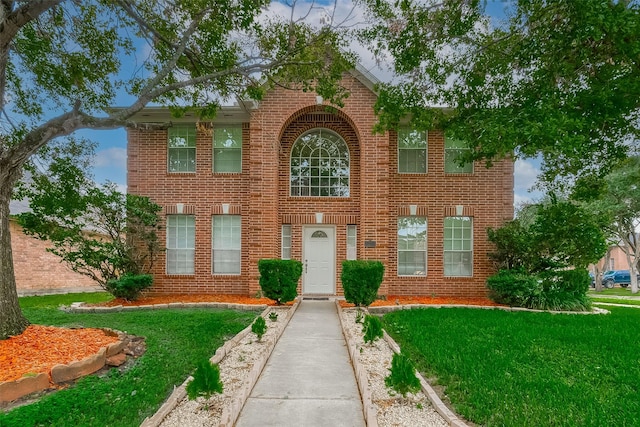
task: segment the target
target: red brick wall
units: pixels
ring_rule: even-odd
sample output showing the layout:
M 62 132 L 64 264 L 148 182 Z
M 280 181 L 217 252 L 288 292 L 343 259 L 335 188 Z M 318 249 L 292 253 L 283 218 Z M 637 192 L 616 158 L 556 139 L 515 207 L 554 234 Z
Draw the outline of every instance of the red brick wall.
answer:
M 336 225 L 336 290 L 342 294 L 339 278 L 341 261 L 346 258 L 346 228 L 349 223 L 357 225 L 358 259 L 380 259 L 387 268 L 380 294 L 431 295 L 486 295 L 484 281 L 492 269 L 485 255 L 490 250 L 485 229 L 496 226 L 513 216 L 513 162 L 497 162 L 490 170 L 477 163 L 472 175 L 444 175 L 444 145 L 442 132 L 430 131 L 428 145 L 428 175 L 398 175 L 395 133 L 373 134 L 375 94 L 352 76 L 346 76 L 343 83 L 350 93 L 344 107 L 333 110 L 317 104 L 315 94 L 276 89 L 268 94 L 244 125 L 243 137 L 242 174 L 212 174 L 211 130 L 198 130 L 196 153 L 196 174 L 167 174 L 167 130 L 130 130 L 128 150 L 128 186 L 131 193 L 149 196 L 163 207 L 163 215 L 175 213 L 175 203 L 185 203 L 185 213 L 194 213 L 196 220 L 196 259 L 194 276 L 166 275 L 164 259 L 156 265 L 153 293 L 228 293 L 253 294 L 259 290 L 257 264 L 260 258 L 280 258 L 281 227 L 283 223 L 292 225 L 292 257 L 300 260 L 302 253 L 302 225 L 315 222 L 314 212 L 324 212 L 324 223 Z M 289 197 L 289 157 L 292 144 L 303 132 L 316 127 L 327 127 L 342 136 L 350 150 L 350 198 Z M 428 271 L 426 277 L 398 277 L 395 265 L 397 216 L 409 215 L 409 204 L 418 205 L 418 213 L 428 218 Z M 472 278 L 443 278 L 443 217 L 453 215 L 456 205 L 464 205 L 464 215 L 474 217 L 474 274 Z M 242 270 L 240 275 L 212 275 L 211 270 L 211 215 L 221 213 L 221 203 L 230 203 L 232 213 L 242 216 Z M 364 241 L 376 241 L 375 247 L 365 248 Z M 166 238 L 161 230 L 161 242 Z
M 71 292 L 84 292 L 101 290 L 96 283 L 87 277 L 74 272 L 61 262 L 59 258 L 46 250 L 50 245 L 49 243 L 24 234 L 20 226 L 15 221 L 10 221 L 10 228 L 14 266 L 18 295 L 24 295 L 45 294 Z

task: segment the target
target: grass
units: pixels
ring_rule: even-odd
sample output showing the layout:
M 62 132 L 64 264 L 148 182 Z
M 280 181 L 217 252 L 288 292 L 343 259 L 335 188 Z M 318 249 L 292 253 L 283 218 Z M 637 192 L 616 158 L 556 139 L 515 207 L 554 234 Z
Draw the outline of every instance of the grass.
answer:
M 615 287 L 610 289 L 603 288 L 601 292 L 597 292 L 591 288 L 588 293 L 589 296 L 594 297 L 618 296 L 633 296 L 630 290 L 630 287 L 625 288 L 619 287 Z M 636 294 L 636 295 L 640 297 L 640 294 Z
M 640 364 L 638 360 L 640 345 L 635 326 L 640 320 L 640 310 L 632 308 L 606 307 L 612 311 L 610 315 L 555 315 L 546 313 L 509 312 L 500 310 L 454 309 L 422 309 L 398 311 L 384 316 L 385 327 L 410 357 L 426 378 L 437 378 L 437 383 L 444 387 L 455 411 L 472 422 L 488 426 L 525 426 L 544 425 L 565 426 L 640 425 Z
M 68 304 L 81 299 L 95 301 L 105 296 L 94 294 L 76 294 L 21 298 L 20 302 L 26 317 L 34 324 L 65 326 L 107 327 L 146 337 L 147 351 L 131 368 L 122 373 L 113 368 L 103 377 L 92 375 L 82 378 L 73 386 L 44 397 L 37 402 L 0 415 L 0 427 L 54 426 L 138 426 L 147 417 L 152 415 L 171 392 L 175 385 L 180 385 L 194 369 L 199 360 L 212 356 L 223 343 L 252 322 L 258 312 L 238 312 L 230 310 L 196 309 L 156 310 L 98 314 L 75 314 L 63 312 L 57 309 L 57 304 Z
M 623 299 L 605 298 L 607 297 L 601 298 L 594 298 L 592 297 L 591 299 L 593 303 L 598 304 L 596 303 L 618 304 L 640 306 L 640 299 Z

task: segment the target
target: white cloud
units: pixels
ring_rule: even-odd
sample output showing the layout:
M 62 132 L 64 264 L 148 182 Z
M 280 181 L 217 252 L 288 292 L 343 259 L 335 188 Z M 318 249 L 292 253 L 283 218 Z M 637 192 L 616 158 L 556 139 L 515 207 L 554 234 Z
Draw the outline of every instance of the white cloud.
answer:
M 523 203 L 535 202 L 541 198 L 543 194 L 536 190 L 532 189 L 536 182 L 540 171 L 539 167 L 540 161 L 539 159 L 530 159 L 524 160 L 520 159 L 515 162 L 514 169 L 514 206 L 517 207 Z
M 95 157 L 94 166 L 97 168 L 126 168 L 126 164 L 127 156 L 126 148 L 116 147 L 112 147 L 102 150 L 98 151 Z

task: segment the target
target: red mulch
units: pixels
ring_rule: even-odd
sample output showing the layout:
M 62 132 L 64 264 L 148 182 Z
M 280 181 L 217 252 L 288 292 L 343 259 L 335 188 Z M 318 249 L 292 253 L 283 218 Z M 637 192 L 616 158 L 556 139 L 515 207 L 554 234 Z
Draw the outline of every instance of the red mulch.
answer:
M 99 349 L 119 340 L 114 336 L 107 336 L 103 330 L 86 328 L 80 329 L 72 329 L 35 325 L 31 325 L 20 335 L 4 340 L 0 340 L 0 382 L 18 380 L 26 374 L 50 373 L 52 367 L 58 364 L 67 364 L 74 361 L 78 361 L 97 353 Z

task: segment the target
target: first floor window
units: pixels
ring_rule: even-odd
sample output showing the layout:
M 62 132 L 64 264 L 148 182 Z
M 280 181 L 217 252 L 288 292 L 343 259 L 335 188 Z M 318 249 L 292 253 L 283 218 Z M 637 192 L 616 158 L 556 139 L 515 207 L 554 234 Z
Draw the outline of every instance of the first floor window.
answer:
M 167 230 L 166 255 L 167 259 L 166 266 L 166 270 L 167 274 L 194 274 L 195 235 L 195 217 L 192 215 L 169 215 L 167 218 Z
M 283 260 L 287 260 L 291 259 L 291 224 L 282 224 L 281 247 L 281 257 Z
M 212 244 L 213 250 L 212 260 L 214 274 L 240 274 L 241 270 L 241 219 L 239 215 L 214 215 L 213 220 Z
M 409 216 L 398 218 L 397 244 L 398 250 L 398 265 L 397 267 L 399 276 L 426 276 L 427 221 L 426 217 Z
M 347 225 L 347 249 L 346 260 L 357 260 L 357 242 L 356 225 Z
M 468 217 L 446 217 L 444 227 L 444 276 L 464 276 L 468 277 L 472 276 L 473 254 L 473 227 L 472 218 Z

